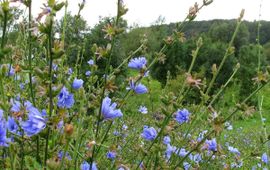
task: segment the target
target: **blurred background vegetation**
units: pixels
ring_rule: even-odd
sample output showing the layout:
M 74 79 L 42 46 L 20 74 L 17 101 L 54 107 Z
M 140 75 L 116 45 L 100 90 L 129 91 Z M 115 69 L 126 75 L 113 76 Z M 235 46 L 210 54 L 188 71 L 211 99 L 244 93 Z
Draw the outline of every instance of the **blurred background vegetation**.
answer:
M 185 25 L 182 31 L 184 34 L 183 41 L 179 41 L 171 45 L 165 52 L 166 57 L 163 62 L 156 63 L 150 70 L 151 79 L 150 83 L 152 83 L 155 89 L 159 89 L 177 92 L 185 78 L 185 72 L 188 68 L 192 59 L 191 52 L 196 49 L 196 42 L 200 36 L 203 40 L 203 44 L 200 50 L 192 72 L 195 77 L 207 82 L 212 78 L 212 67 L 213 63 L 218 65 L 221 61 L 232 35 L 236 25 L 236 20 L 211 20 L 209 21 L 193 21 Z M 270 22 L 266 21 L 260 21 L 260 43 L 257 39 L 259 21 L 252 22 L 244 21 L 241 26 L 233 45 L 234 47 L 234 52 L 226 61 L 216 82 L 215 87 L 220 87 L 231 75 L 236 64 L 240 63 L 241 67 L 234 78 L 227 91 L 231 91 L 231 93 L 226 92 L 223 98 L 230 98 L 223 106 L 230 105 L 229 101 L 233 103 L 245 96 L 247 96 L 254 87 L 254 82 L 252 79 L 257 76 L 258 58 L 258 51 L 260 48 L 261 54 L 261 69 L 265 70 L 270 61 Z M 141 45 L 144 40 L 146 48 L 137 54 L 137 56 L 142 55 L 146 56 L 149 61 L 155 57 L 155 53 L 159 51 L 165 42 L 164 38 L 172 34 L 177 27 L 177 23 L 164 24 L 165 18 L 159 17 L 150 27 L 128 26 L 125 20 L 120 21 L 121 27 L 125 29 L 124 33 L 117 37 L 112 55 L 111 66 L 115 68 L 129 55 Z M 85 78 L 84 74 L 88 68 L 87 61 L 95 55 L 92 49 L 96 46 L 105 48 L 109 41 L 103 38 L 107 35 L 102 29 L 107 25 L 113 23 L 113 18 L 106 17 L 101 19 L 93 28 L 88 26 L 86 20 L 79 16 L 67 14 L 67 27 L 65 42 L 66 47 L 67 61 L 70 67 L 74 67 L 79 53 L 82 57 L 82 67 L 79 71 L 81 78 Z M 15 44 L 18 38 L 19 32 L 19 28 L 26 26 L 24 22 L 17 22 L 14 20 L 8 24 L 11 29 L 8 36 L 9 44 Z M 117 82 L 122 83 L 127 75 L 131 74 L 123 66 L 123 70 L 119 70 L 117 77 Z M 187 99 L 187 103 L 199 102 L 199 91 L 195 89 Z M 101 58 L 100 60 L 96 61 L 101 73 L 97 73 L 101 78 L 104 74 L 105 60 Z M 61 34 L 64 22 L 63 18 L 56 22 L 55 33 Z M 13 10 L 14 16 L 19 16 L 23 12 L 19 10 Z M 256 99 L 254 99 L 250 104 L 256 104 Z M 212 94 L 217 89 L 213 88 Z M 86 48 L 77 48 L 81 46 Z

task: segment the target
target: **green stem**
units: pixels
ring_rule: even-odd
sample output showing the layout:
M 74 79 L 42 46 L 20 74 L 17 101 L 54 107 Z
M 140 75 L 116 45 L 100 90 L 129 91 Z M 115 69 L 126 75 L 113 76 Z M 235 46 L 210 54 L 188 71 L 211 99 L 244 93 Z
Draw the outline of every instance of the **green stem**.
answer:
M 78 78 L 80 74 L 81 76 L 81 70 L 82 66 L 81 68 L 84 57 L 85 49 L 86 45 L 86 41 L 85 40 L 83 47 L 80 60 L 79 68 L 77 76 Z
M 1 42 L 1 49 L 3 50 L 5 46 L 5 40 L 7 25 L 7 14 L 8 16 L 7 12 L 4 12 L 4 17 L 3 30 Z M 1 74 L 0 77 L 0 87 L 2 99 L 3 104 L 4 108 L 2 108 L 6 111 L 7 111 L 6 104 L 6 98 L 5 100 L 6 96 L 3 94 L 5 94 L 4 91 L 3 78 Z M 3 58 L 0 58 L 0 64 L 2 59 Z
M 77 165 L 78 157 L 80 153 L 78 152 L 81 146 L 81 144 L 85 135 L 86 134 L 83 134 L 80 139 L 79 142 L 79 143 L 76 149 L 74 147 L 74 149 L 76 152 L 75 161 L 74 159 L 74 164 L 75 168 L 74 169 L 76 170 L 77 169 Z
M 237 72 L 239 68 L 237 65 L 236 68 L 233 73 L 230 77 L 225 84 L 225 85 L 222 86 L 216 95 L 215 95 L 211 101 L 208 106 L 212 106 L 212 105 L 218 97 L 224 90 L 232 80 L 235 75 Z
M 49 30 L 50 30 L 48 34 L 48 48 L 49 62 L 49 119 L 52 115 L 53 109 L 53 104 L 52 87 L 52 81 L 53 77 L 52 70 L 53 59 L 52 50 L 52 34 L 53 22 L 53 18 L 51 18 L 50 22 L 50 26 Z M 48 127 L 46 138 L 45 151 L 44 162 L 45 167 L 46 165 L 46 164 L 48 156 L 48 146 L 49 142 L 50 128 Z
M 4 20 L 3 26 L 3 30 L 1 44 L 1 45 L 2 50 L 5 46 L 5 40 L 7 25 L 7 14 L 8 16 L 7 12 L 4 12 L 4 18 L 3 22 Z
M 99 112 L 98 117 L 97 127 L 95 137 L 97 138 L 98 136 L 100 124 L 101 118 L 102 103 L 103 99 L 105 96 L 106 87 L 107 81 L 107 76 L 109 69 L 110 64 L 112 56 L 112 54 L 115 44 L 115 37 L 113 37 L 112 46 L 110 53 L 109 58 L 107 61 L 105 69 L 105 73 L 104 84 L 101 97 L 100 102 Z
M 32 0 L 29 0 L 28 13 L 28 45 L 29 43 L 28 61 L 29 77 L 29 85 L 32 102 L 34 106 L 36 106 L 35 101 L 34 93 L 33 90 L 32 73 L 32 40 L 31 31 L 32 15 Z M 37 136 L 36 143 L 36 159 L 39 163 L 40 161 L 39 150 L 39 140 L 40 140 L 39 136 Z
M 223 67 L 224 64 L 228 56 L 230 56 L 232 51 L 231 52 L 233 44 L 233 43 L 239 30 L 240 26 L 242 22 L 241 20 L 238 20 L 235 30 L 231 39 L 225 53 L 221 62 L 219 66 L 218 65 L 218 69 L 217 72 L 214 73 L 210 83 L 209 84 L 209 85 L 205 93 L 206 97 L 207 96 L 212 88 L 215 81 L 218 75 Z
M 92 155 L 90 167 L 90 169 L 92 169 L 92 165 L 94 160 L 95 154 L 96 156 L 99 152 L 101 148 L 103 143 L 104 143 L 106 139 L 110 129 L 111 129 L 113 122 L 114 121 L 111 121 L 108 127 L 102 140 L 100 143 L 99 147 L 98 147 L 96 151 L 96 145 L 93 146 Z
M 109 132 L 113 124 L 113 121 L 111 121 L 105 133 L 104 137 L 103 137 L 101 142 L 100 143 L 98 148 L 96 152 L 96 154 L 98 154 L 103 144 L 106 140 Z
M 98 136 L 100 124 L 101 118 L 102 103 L 103 99 L 105 96 L 106 87 L 108 75 L 110 63 L 111 63 L 112 54 L 115 47 L 116 35 L 112 37 L 112 41 L 110 53 L 109 55 L 109 59 L 107 61 L 105 69 L 105 75 L 103 88 L 101 97 L 100 101 L 100 105 L 99 109 L 97 125 L 95 136 L 96 139 Z M 119 17 L 118 19 L 119 15 L 119 11 L 121 0 L 118 0 L 117 12 L 117 16 L 114 26 L 117 27 L 118 27 Z M 91 165 L 92 167 L 92 163 L 91 161 Z
M 241 18 L 240 18 L 237 23 L 237 25 L 234 32 L 229 44 L 225 53 L 221 62 L 220 66 L 218 68 L 217 72 L 214 73 L 210 83 L 204 95 L 205 96 L 207 97 L 217 77 L 227 58 L 230 54 L 230 51 L 233 44 L 235 38 L 237 34 L 242 21 L 241 22 Z M 196 113 L 201 109 L 205 102 L 206 103 L 208 100 L 209 99 L 204 97 L 201 101 L 197 108 L 196 106 L 195 113 Z M 191 125 L 189 126 L 188 133 L 192 128 L 194 123 L 196 123 L 200 116 L 201 118 L 202 116 L 203 115 L 196 114 L 195 117 L 195 121 L 192 121 Z M 214 100 L 216 100 L 215 98 Z
M 13 147 L 14 146 L 10 146 L 9 149 L 10 156 L 10 160 L 11 170 L 14 170 L 14 161 L 15 163 L 14 159 L 14 155 L 13 152 L 14 154 Z
M 159 158 L 160 154 L 159 156 L 159 150 L 157 149 L 155 153 L 156 158 L 155 161 L 154 166 L 154 170 L 156 170 L 159 162 Z
M 200 49 L 202 44 L 201 45 L 202 39 L 203 38 L 199 38 L 199 40 L 197 42 L 197 47 L 195 51 L 192 55 L 192 61 L 188 71 L 188 74 L 190 74 L 194 66 L 194 64 L 198 55 L 198 53 Z
M 202 45 L 202 38 L 200 37 L 197 42 L 197 46 L 195 51 L 196 52 L 192 53 L 192 60 L 190 66 L 188 70 L 187 75 L 190 75 L 193 68 L 198 55 L 200 49 Z M 179 92 L 177 97 L 177 101 L 178 99 L 182 99 L 180 98 L 183 92 L 185 91 L 186 87 L 186 83 L 183 83 L 183 84 L 180 91 Z
M 28 21 L 28 42 L 29 46 L 28 49 L 29 47 L 28 51 L 29 49 L 28 56 L 28 60 L 29 64 L 28 62 L 29 72 L 29 80 L 30 92 L 32 100 L 33 105 L 35 106 L 35 99 L 33 90 L 32 75 L 32 42 L 31 29 L 32 15 L 31 17 L 32 13 L 31 14 L 32 10 L 32 1 L 30 0 L 29 3 L 28 14 L 29 12 Z
M 62 44 L 64 49 L 65 49 L 65 36 L 67 24 L 67 13 L 68 1 L 66 0 L 65 7 L 65 11 L 63 25 L 63 29 L 61 37 Z
M 79 156 L 83 159 L 85 159 L 85 156 L 80 153 L 71 143 L 69 143 L 69 147 L 74 151 L 76 152 L 78 156 Z M 76 170 L 76 166 L 75 164 L 75 168 Z M 76 161 L 77 161 L 77 160 L 76 159 Z
M 263 122 L 263 117 L 262 108 L 264 96 L 263 97 L 262 95 L 260 100 L 258 100 L 259 110 L 259 112 L 261 120 L 262 125 L 264 132 L 265 139 L 266 141 L 268 137 L 267 132 L 266 125 L 264 121 Z
M 65 51 L 65 37 L 66 33 L 67 21 L 67 14 L 68 0 L 66 0 L 65 7 L 65 11 L 63 23 L 63 30 L 61 36 L 61 45 L 64 51 Z M 63 83 L 65 81 L 64 78 L 65 71 L 64 64 L 66 59 L 66 55 L 65 53 L 62 57 L 60 65 L 59 69 L 60 68 L 61 70 L 60 79 Z
M 6 102 L 5 97 L 4 93 L 5 94 L 4 92 L 3 79 L 2 75 L 0 75 L 0 89 L 2 101 L 4 108 L 2 108 L 6 111 L 7 111 L 6 104 L 5 105 Z
M 61 161 L 60 170 L 62 170 L 64 164 L 65 158 L 68 148 L 70 140 L 70 138 L 68 138 L 66 143 L 65 146 L 63 155 Z
M 256 94 L 265 86 L 268 84 L 269 84 L 270 81 L 266 82 L 266 83 L 261 85 L 251 93 L 248 97 L 243 100 L 243 102 L 241 102 L 240 106 L 242 106 L 244 104 L 251 98 Z M 239 109 L 240 108 L 236 108 L 230 115 L 223 120 L 223 122 L 225 122 L 231 118 Z
M 20 143 L 21 147 L 20 145 L 21 149 L 21 154 L 20 169 L 23 170 L 24 168 L 24 155 L 25 157 L 24 152 L 24 133 L 22 130 L 22 135 Z

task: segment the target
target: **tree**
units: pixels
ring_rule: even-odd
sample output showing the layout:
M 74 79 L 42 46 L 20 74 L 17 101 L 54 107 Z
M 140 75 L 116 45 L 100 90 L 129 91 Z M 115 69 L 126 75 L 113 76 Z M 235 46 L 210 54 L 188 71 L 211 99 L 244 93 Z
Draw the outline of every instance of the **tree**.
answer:
M 209 37 L 214 41 L 223 41 L 221 42 L 229 43 L 233 35 L 236 25 L 235 21 L 231 21 L 227 22 L 215 22 L 210 28 L 209 33 Z M 249 43 L 249 32 L 247 26 L 243 22 L 240 26 L 239 30 L 233 43 L 236 53 L 238 52 L 241 47 L 241 46 L 246 45 Z
M 241 83 L 241 87 L 240 92 L 241 96 L 245 96 L 251 92 L 255 87 L 254 86 L 255 82 L 252 79 L 256 77 L 257 76 L 258 60 L 259 49 L 257 45 L 249 44 L 251 45 L 246 45 L 242 47 L 241 48 L 239 52 L 238 61 L 239 62 L 241 66 L 237 75 L 237 76 Z M 261 52 L 260 57 L 261 55 L 260 61 L 261 59 L 261 64 L 263 67 L 266 63 L 265 56 L 262 51 Z

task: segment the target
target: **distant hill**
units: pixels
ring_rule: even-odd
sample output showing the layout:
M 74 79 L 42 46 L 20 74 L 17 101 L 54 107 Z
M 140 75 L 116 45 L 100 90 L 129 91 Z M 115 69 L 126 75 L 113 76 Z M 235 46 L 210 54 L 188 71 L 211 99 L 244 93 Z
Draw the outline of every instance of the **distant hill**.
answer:
M 182 31 L 184 32 L 187 38 L 197 36 L 202 34 L 207 33 L 213 29 L 213 27 L 223 24 L 227 24 L 233 26 L 235 26 L 236 20 L 227 20 L 215 19 L 217 20 L 201 21 L 193 21 L 185 25 L 185 26 Z M 270 39 L 270 21 L 261 21 L 260 34 L 260 42 L 262 45 L 267 43 Z M 257 21 L 251 22 L 247 21 L 243 21 L 242 25 L 243 25 L 248 28 L 247 29 L 249 33 L 249 42 L 252 43 L 256 43 L 257 31 L 258 27 L 258 23 Z M 144 28 L 138 28 L 141 29 L 147 29 L 158 30 L 162 29 L 166 31 L 169 36 L 176 27 L 176 23 L 172 23 L 170 24 L 157 25 Z M 225 30 L 229 32 L 233 30 Z

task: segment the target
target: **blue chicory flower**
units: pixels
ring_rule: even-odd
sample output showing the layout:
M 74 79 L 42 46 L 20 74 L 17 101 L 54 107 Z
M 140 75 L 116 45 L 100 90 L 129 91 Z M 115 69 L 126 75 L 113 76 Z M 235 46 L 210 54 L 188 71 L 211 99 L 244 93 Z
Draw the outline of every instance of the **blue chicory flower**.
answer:
M 122 130 L 127 130 L 128 128 L 128 126 L 124 124 L 122 127 Z
M 205 141 L 206 147 L 209 149 L 207 150 L 213 151 L 217 151 L 217 143 L 215 138 L 211 140 L 207 140 Z
M 140 106 L 138 110 L 139 112 L 143 114 L 147 114 L 148 113 L 148 109 L 144 106 Z
M 237 163 L 232 163 L 231 166 L 232 169 L 241 168 L 243 165 L 243 161 L 239 160 L 241 161 L 235 162 Z
M 13 112 L 20 112 L 21 110 L 21 103 L 18 101 L 15 100 L 11 101 L 11 103 L 12 105 L 10 111 Z
M 57 129 L 61 130 L 63 128 L 64 124 L 64 123 L 63 119 L 59 121 L 57 125 Z
M 120 132 L 119 131 L 115 131 L 112 133 L 116 136 L 119 136 L 120 134 Z
M 29 110 L 28 116 L 28 120 L 24 121 L 21 121 L 20 124 L 26 135 L 30 137 L 37 134 L 43 130 L 46 126 L 46 121 L 42 116 L 38 109 L 32 106 L 29 106 L 27 109 L 28 112 Z
M 231 122 L 225 122 L 225 124 L 224 124 L 226 129 L 229 130 L 233 130 L 233 126 L 229 123 Z
M 72 85 L 72 88 L 77 90 L 78 89 L 82 87 L 84 82 L 82 79 L 79 79 L 75 78 Z
M 21 90 L 24 90 L 25 86 L 25 84 L 24 83 L 20 83 L 19 86 Z
M 163 140 L 163 143 L 166 145 L 170 144 L 171 140 L 169 136 L 165 136 Z
M 181 123 L 188 122 L 189 121 L 189 117 L 190 113 L 187 109 L 181 109 L 183 110 L 178 110 L 176 114 L 175 119 L 178 123 L 183 124 Z
M 25 101 L 23 104 L 23 105 L 17 100 L 13 100 L 15 99 L 11 100 L 11 104 L 12 104 L 10 111 L 13 112 L 19 112 L 25 109 L 26 111 L 30 111 L 33 107 L 32 103 L 28 101 Z
M 145 126 L 141 135 L 144 139 L 150 141 L 154 140 L 157 136 L 157 131 L 152 127 Z
M 87 62 L 89 65 L 94 65 L 94 61 L 95 60 L 91 59 Z
M 64 150 L 63 152 L 62 150 L 58 152 L 58 159 L 61 160 L 62 160 L 64 154 Z M 69 159 L 67 160 L 72 160 L 72 159 L 69 153 L 67 152 L 66 151 L 65 158 Z
M 172 145 L 168 144 L 165 152 L 165 157 L 168 161 L 169 160 L 173 152 L 174 153 L 176 151 L 176 147 L 174 146 L 170 146 Z
M 0 110 L 0 146 L 7 147 L 8 147 L 10 142 L 11 142 L 11 139 L 9 138 L 7 138 L 6 133 L 7 130 L 5 118 L 4 120 L 3 116 L 3 112 L 4 111 Z
M 71 108 L 73 105 L 75 101 L 74 102 L 73 94 L 70 94 L 67 89 L 66 87 L 63 87 L 59 95 L 58 96 L 58 104 L 57 102 L 58 107 L 63 108 Z
M 53 63 L 52 65 L 52 69 L 55 71 L 59 70 L 58 69 L 58 65 Z
M 232 153 L 239 155 L 240 155 L 240 153 L 238 149 L 231 146 L 228 146 L 228 150 Z
M 18 132 L 19 128 L 14 118 L 9 116 L 8 115 L 7 128 L 11 133 L 17 134 L 16 133 Z
M 42 117 L 46 117 L 47 115 L 47 113 L 45 109 L 42 109 L 41 111 L 41 115 Z
M 0 110 L 0 121 L 3 119 L 4 115 L 3 116 L 4 112 L 1 108 Z
M 112 119 L 119 117 L 122 117 L 123 115 L 120 109 L 116 109 L 117 104 L 115 103 L 111 103 L 111 99 L 109 97 L 105 97 L 103 100 L 102 104 L 102 108 L 101 110 L 103 117 L 105 120 Z
M 148 77 L 150 72 L 149 70 L 145 72 L 143 77 Z
M 140 169 L 145 170 L 146 168 L 143 163 L 142 161 L 139 166 Z
M 145 57 L 139 57 L 137 58 L 131 59 L 129 63 L 128 62 L 128 67 L 133 69 L 140 70 L 146 66 L 147 62 L 147 61 Z
M 91 169 L 92 170 L 98 170 L 96 163 L 93 162 L 92 167 L 92 169 L 91 166 L 91 165 L 85 161 L 81 164 L 80 169 L 83 170 L 90 170 L 90 167 Z
M 69 68 L 68 71 L 68 75 L 71 75 L 73 72 L 72 68 Z
M 201 154 L 198 153 L 194 155 L 190 154 L 189 156 L 190 160 L 195 162 L 196 163 L 200 163 L 198 162 L 202 161 L 202 157 Z
M 177 149 L 176 148 L 175 153 L 181 157 L 187 156 L 186 155 L 188 152 L 183 148 L 179 148 L 181 149 Z
M 16 97 L 16 100 L 12 99 L 11 102 L 12 106 L 10 110 L 12 112 L 20 112 L 20 111 L 25 109 L 27 111 L 35 111 L 31 108 L 34 108 L 31 102 L 27 101 L 25 101 L 22 105 L 17 99 Z
M 136 85 L 133 80 L 130 80 L 130 86 L 126 89 L 129 90 L 135 90 L 133 91 L 137 94 L 143 94 L 148 92 L 148 91 L 145 85 L 144 85 L 140 83 Z
M 8 64 L 8 73 L 5 75 L 10 76 L 16 75 L 15 74 L 15 69 L 11 66 L 13 65 Z
M 91 74 L 91 70 L 90 72 L 89 70 L 85 72 L 86 77 L 87 76 L 90 76 Z
M 269 162 L 268 155 L 265 153 L 264 152 L 261 158 L 262 162 L 266 164 L 270 163 Z
M 107 154 L 107 158 L 111 160 L 114 160 L 116 157 L 116 152 L 114 151 L 109 151 Z
M 184 162 L 183 165 L 184 166 L 184 170 L 189 170 L 191 168 L 191 164 L 187 163 L 189 162 Z
M 200 133 L 198 139 L 197 137 L 197 142 L 201 142 L 201 141 L 204 137 L 204 135 L 209 131 L 205 130 Z
M 21 98 L 19 94 L 15 97 L 15 100 L 20 101 Z

